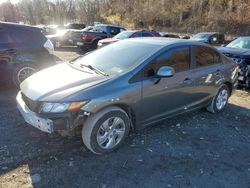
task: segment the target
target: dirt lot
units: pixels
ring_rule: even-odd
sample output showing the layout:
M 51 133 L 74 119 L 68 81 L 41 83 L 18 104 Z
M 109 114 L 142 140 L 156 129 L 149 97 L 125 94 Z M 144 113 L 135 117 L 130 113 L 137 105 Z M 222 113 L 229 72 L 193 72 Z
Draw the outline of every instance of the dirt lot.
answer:
M 17 187 L 93 187 L 97 188 L 120 187 L 189 187 L 196 188 L 203 187 L 250 188 L 250 95 L 249 91 L 238 90 L 230 99 L 229 104 L 223 113 L 214 115 L 203 110 L 197 111 L 169 119 L 155 126 L 131 134 L 124 145 L 118 150 L 108 155 L 102 156 L 97 156 L 87 151 L 83 145 L 80 136 L 73 139 L 64 139 L 58 136 L 49 136 L 27 125 L 18 114 L 15 102 L 16 89 L 1 89 L 0 94 L 0 188 Z M 80 53 L 75 48 L 72 52 L 61 51 L 55 53 L 62 59 L 72 59 Z

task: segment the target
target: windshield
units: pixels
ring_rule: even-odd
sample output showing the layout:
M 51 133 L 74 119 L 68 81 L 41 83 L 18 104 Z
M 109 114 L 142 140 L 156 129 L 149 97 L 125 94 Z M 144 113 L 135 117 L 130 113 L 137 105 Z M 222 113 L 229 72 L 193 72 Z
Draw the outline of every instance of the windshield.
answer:
M 195 34 L 193 37 L 193 38 L 202 39 L 207 39 L 212 35 L 203 33 L 197 33 L 199 34 Z
M 226 47 L 235 48 L 239 48 L 250 49 L 250 37 L 248 38 L 247 38 L 240 37 L 236 39 L 227 45 Z
M 129 31 L 126 31 L 122 32 L 113 37 L 113 38 L 118 39 L 126 39 L 130 37 L 130 36 L 134 33 Z
M 137 42 L 128 40 L 124 40 L 117 43 L 114 43 L 105 47 L 106 48 L 101 48 L 90 53 L 80 58 L 71 63 L 80 67 L 90 65 L 96 69 L 108 75 L 114 75 L 123 73 L 127 72 L 131 70 L 140 64 L 143 60 L 151 55 L 157 51 L 161 46 L 158 45 L 148 44 L 141 42 Z

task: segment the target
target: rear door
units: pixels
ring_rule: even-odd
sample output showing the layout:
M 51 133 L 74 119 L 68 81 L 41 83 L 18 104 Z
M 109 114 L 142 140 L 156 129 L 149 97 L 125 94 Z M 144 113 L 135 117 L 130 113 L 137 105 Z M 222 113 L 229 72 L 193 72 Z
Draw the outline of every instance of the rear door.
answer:
M 204 46 L 196 46 L 192 47 L 194 63 L 192 66 L 191 75 L 192 73 L 196 86 L 196 92 L 199 99 L 199 103 L 208 103 L 208 102 L 215 93 L 217 90 L 218 86 L 220 83 L 220 81 L 223 77 L 222 72 L 223 74 L 223 68 L 221 63 L 220 56 L 218 52 L 212 48 Z
M 193 81 L 193 75 L 191 74 L 190 65 L 191 58 L 189 46 L 181 46 L 167 51 L 161 55 L 153 62 L 146 67 L 144 71 L 144 79 L 142 85 L 142 90 L 143 104 L 142 109 L 144 113 L 144 117 L 143 123 L 148 124 L 152 122 L 157 121 L 173 114 L 179 113 L 184 111 L 190 108 L 197 98 L 192 94 L 195 89 L 195 85 Z M 155 77 L 156 71 L 162 66 L 170 66 L 174 68 L 176 72 L 174 76 L 169 78 L 163 78 L 159 79 Z

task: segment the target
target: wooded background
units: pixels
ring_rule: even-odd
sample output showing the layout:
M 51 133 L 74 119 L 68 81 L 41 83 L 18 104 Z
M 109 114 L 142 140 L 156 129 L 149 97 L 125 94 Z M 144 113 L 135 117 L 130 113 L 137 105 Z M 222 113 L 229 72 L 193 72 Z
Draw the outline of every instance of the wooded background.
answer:
M 129 28 L 141 28 L 177 32 L 189 33 L 201 31 L 221 31 L 229 34 L 231 33 L 241 35 L 250 35 L 250 0 L 20 0 L 17 4 L 13 4 L 9 1 L 0 4 L 0 21 L 22 22 L 36 25 L 39 24 L 63 24 L 74 21 L 81 22 L 91 25 L 95 21 L 122 25 Z

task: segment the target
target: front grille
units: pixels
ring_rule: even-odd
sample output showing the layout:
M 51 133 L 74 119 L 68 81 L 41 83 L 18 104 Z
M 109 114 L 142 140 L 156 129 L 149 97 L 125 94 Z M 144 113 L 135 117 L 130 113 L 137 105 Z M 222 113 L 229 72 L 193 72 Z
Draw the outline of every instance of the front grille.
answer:
M 34 101 L 30 99 L 22 93 L 21 93 L 23 101 L 24 101 L 26 105 L 31 111 L 35 112 L 39 112 L 40 108 L 41 102 Z

